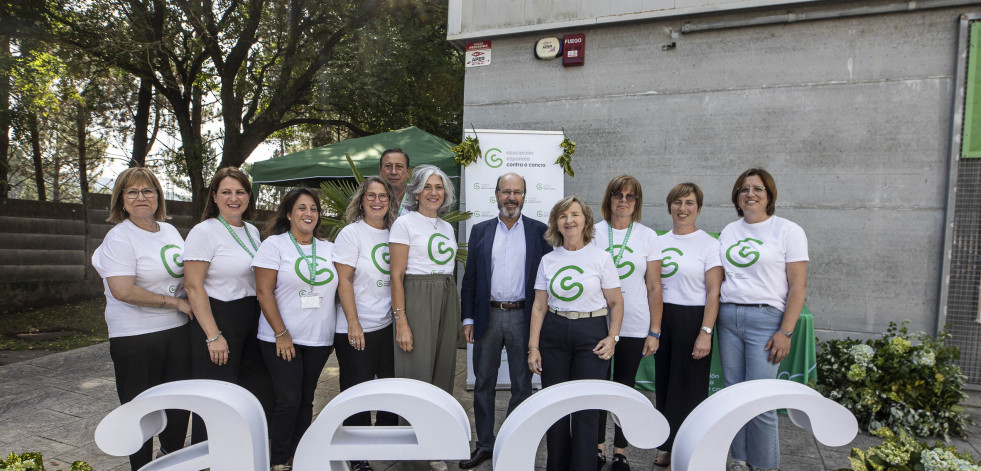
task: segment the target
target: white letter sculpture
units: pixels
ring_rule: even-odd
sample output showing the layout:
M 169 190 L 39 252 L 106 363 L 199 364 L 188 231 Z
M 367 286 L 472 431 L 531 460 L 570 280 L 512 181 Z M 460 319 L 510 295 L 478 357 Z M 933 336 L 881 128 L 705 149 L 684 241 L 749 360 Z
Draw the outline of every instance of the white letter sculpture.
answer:
M 631 445 L 640 448 L 653 448 L 664 442 L 669 434 L 669 425 L 663 415 L 655 409 L 650 400 L 635 389 L 611 381 L 597 380 L 576 380 L 562 383 L 548 387 L 533 395 L 512 411 L 499 430 L 493 453 L 493 469 L 498 470 L 533 470 L 538 446 L 547 429 L 562 417 L 581 410 L 597 409 L 611 411 Z
M 671 469 L 677 471 L 697 471 L 725 469 L 729 447 L 738 431 L 753 418 L 761 413 L 776 409 L 786 409 L 791 420 L 794 424 L 812 433 L 819 442 L 832 447 L 843 446 L 851 442 L 857 434 L 858 428 L 857 420 L 848 410 L 839 404 L 822 396 L 811 388 L 792 381 L 769 379 L 742 382 L 725 388 L 708 398 L 695 408 L 678 430 L 673 446 L 671 458 Z
M 129 402 L 115 409 L 100 422 L 95 433 L 95 440 L 100 449 L 111 455 L 124 456 L 134 453 L 148 440 L 165 429 L 167 421 L 164 409 L 184 409 L 199 415 L 212 432 L 207 441 L 172 452 L 142 467 L 140 471 L 193 471 L 209 468 L 214 471 L 264 470 L 268 468 L 269 458 L 266 420 L 261 404 L 253 395 L 243 388 L 229 382 L 210 380 L 185 380 L 158 385 L 145 391 Z
M 324 462 L 329 462 L 331 471 L 348 471 L 348 460 L 416 460 L 467 459 L 470 455 L 470 427 L 467 414 L 454 397 L 433 385 L 412 379 L 393 379 L 389 378 L 364 382 L 350 388 L 336 396 L 321 412 L 299 442 L 293 465 L 294 471 L 311 471 L 324 469 Z M 411 426 L 370 427 L 366 426 L 343 426 L 343 421 L 351 415 L 370 410 L 381 410 L 397 414 L 405 419 Z

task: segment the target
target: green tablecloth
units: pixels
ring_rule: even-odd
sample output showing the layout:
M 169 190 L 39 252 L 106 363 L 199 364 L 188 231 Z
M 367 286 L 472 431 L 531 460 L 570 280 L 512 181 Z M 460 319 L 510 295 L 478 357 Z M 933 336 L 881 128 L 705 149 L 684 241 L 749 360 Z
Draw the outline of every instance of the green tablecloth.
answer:
M 813 387 L 816 382 L 816 349 L 812 314 L 805 305 L 794 330 L 789 355 L 780 363 L 777 378 L 792 380 Z M 642 360 L 636 376 L 636 388 L 640 390 L 654 391 L 655 365 L 653 355 Z M 719 352 L 717 335 L 713 333 L 713 350 L 711 362 L 709 392 L 710 396 L 724 387 L 721 363 L 718 353 Z

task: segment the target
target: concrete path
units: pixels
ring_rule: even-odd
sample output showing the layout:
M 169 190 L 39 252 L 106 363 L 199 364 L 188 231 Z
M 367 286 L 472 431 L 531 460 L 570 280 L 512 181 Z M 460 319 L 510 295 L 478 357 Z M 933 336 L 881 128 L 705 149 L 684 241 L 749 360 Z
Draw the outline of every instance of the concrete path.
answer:
M 107 343 L 66 352 L 50 355 L 0 367 L 0 453 L 38 451 L 44 454 L 46 470 L 67 470 L 73 460 L 85 460 L 97 470 L 129 470 L 127 459 L 103 454 L 93 442 L 95 427 L 106 414 L 119 405 Z M 834 470 L 849 467 L 847 457 L 851 446 L 863 448 L 876 444 L 879 440 L 862 433 L 847 447 L 831 448 L 818 444 L 813 437 L 781 417 L 781 470 L 792 471 Z M 317 412 L 339 392 L 336 357 L 332 356 L 320 379 L 315 405 Z M 466 360 L 465 350 L 458 350 L 456 396 L 472 420 L 473 406 L 472 394 L 465 390 Z M 656 451 L 630 449 L 627 456 L 633 470 L 649 471 L 660 470 L 652 464 Z M 981 436 L 974 428 L 968 441 L 955 440 L 954 445 L 981 457 Z M 509 394 L 500 391 L 497 398 L 498 427 L 503 420 Z M 970 403 L 973 417 L 977 422 L 981 420 L 981 394 L 973 393 Z M 379 470 L 401 468 L 396 463 L 372 463 Z M 541 444 L 536 467 L 544 470 L 544 444 Z M 476 469 L 483 471 L 492 470 L 488 462 Z M 451 470 L 459 469 L 455 463 L 448 463 Z M 607 435 L 611 443 L 612 429 Z

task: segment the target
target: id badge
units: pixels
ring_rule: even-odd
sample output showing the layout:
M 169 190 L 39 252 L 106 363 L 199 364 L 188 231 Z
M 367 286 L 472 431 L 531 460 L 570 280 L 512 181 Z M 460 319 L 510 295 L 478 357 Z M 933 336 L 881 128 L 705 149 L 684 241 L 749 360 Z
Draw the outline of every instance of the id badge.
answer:
M 301 301 L 301 308 L 306 309 L 316 309 L 321 307 L 321 294 L 314 292 L 310 292 L 300 297 Z

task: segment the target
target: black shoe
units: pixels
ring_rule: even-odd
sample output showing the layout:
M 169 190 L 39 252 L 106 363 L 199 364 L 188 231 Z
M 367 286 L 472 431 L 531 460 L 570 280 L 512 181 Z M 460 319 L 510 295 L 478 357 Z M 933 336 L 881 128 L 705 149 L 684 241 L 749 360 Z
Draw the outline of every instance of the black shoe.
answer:
M 625 455 L 617 453 L 615 453 L 612 461 L 611 470 L 614 471 L 630 471 L 629 463 L 628 465 Z
M 598 449 L 597 450 L 597 471 L 598 471 L 602 470 L 606 463 L 606 459 L 604 450 Z
M 458 464 L 461 469 L 470 469 L 474 468 L 478 466 L 485 461 L 489 460 L 492 456 L 492 452 L 487 451 L 477 448 L 472 452 L 469 460 L 460 461 Z
M 351 461 L 350 463 L 352 471 L 374 471 L 373 469 L 367 461 Z

